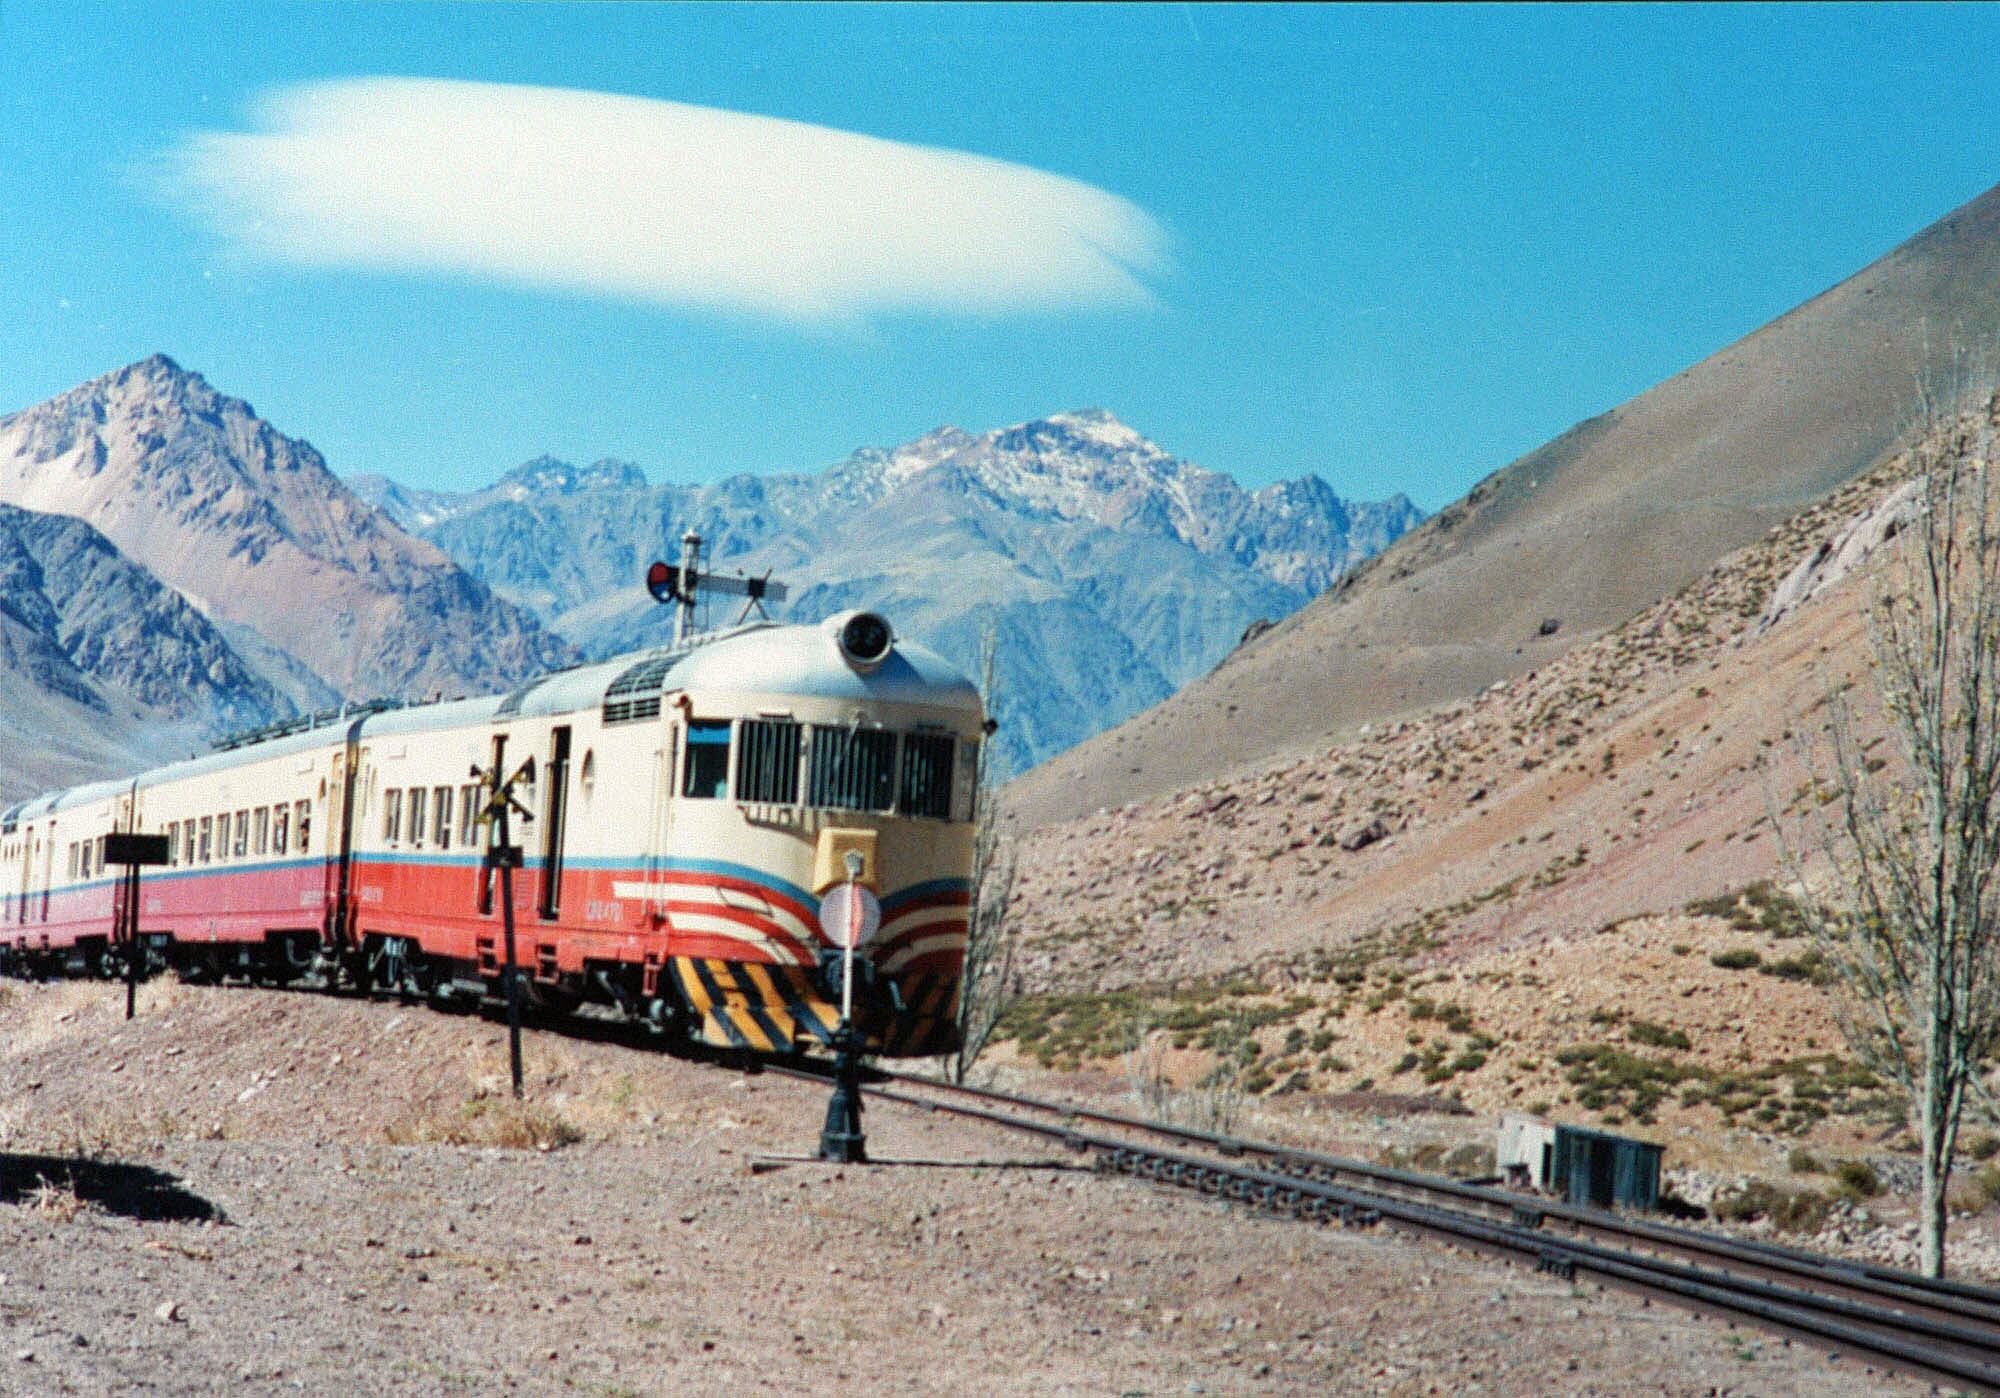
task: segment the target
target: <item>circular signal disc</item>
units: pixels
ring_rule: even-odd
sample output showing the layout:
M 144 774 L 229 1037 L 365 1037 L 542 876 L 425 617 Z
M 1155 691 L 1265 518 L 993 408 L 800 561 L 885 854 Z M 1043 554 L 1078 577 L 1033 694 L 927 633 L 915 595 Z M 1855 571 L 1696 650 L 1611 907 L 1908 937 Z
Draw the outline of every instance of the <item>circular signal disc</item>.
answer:
M 830 889 L 822 899 L 819 908 L 819 922 L 824 932 L 836 947 L 862 946 L 879 930 L 881 919 L 880 903 L 873 892 L 857 884 L 839 884 Z M 852 921 L 858 923 L 858 928 L 849 926 Z

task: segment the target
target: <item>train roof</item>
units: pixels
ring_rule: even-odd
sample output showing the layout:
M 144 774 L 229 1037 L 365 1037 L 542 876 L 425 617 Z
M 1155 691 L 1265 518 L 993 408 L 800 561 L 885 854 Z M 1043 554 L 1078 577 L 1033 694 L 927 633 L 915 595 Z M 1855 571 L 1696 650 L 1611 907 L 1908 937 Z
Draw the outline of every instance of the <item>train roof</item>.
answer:
M 548 675 L 518 687 L 501 700 L 494 717 L 554 715 L 595 708 L 609 701 L 678 690 L 736 691 L 927 705 L 977 714 L 981 703 L 973 684 L 927 647 L 897 640 L 886 658 L 873 668 L 858 668 L 844 660 L 830 625 L 754 623 L 673 646 L 626 654 L 605 662 Z
M 887 657 L 870 669 L 848 664 L 836 640 L 835 620 L 814 625 L 759 622 L 702 634 L 679 644 L 635 652 L 539 676 L 503 694 L 404 706 L 372 705 L 310 716 L 227 742 L 212 752 L 147 771 L 148 782 L 180 780 L 344 742 L 351 731 L 361 738 L 394 736 L 517 717 L 556 716 L 675 690 L 734 691 L 923 705 L 977 715 L 981 705 L 975 686 L 933 650 L 897 639 Z M 11 829 L 22 821 L 112 796 L 132 785 L 129 777 L 41 795 L 0 812 L 0 825 Z
M 930 649 L 899 639 L 886 657 L 872 669 L 850 665 L 840 652 L 833 623 L 772 627 L 760 645 L 723 643 L 691 653 L 672 673 L 672 689 L 729 689 L 791 693 L 807 697 L 920 704 L 978 714 L 982 704 L 973 683 Z

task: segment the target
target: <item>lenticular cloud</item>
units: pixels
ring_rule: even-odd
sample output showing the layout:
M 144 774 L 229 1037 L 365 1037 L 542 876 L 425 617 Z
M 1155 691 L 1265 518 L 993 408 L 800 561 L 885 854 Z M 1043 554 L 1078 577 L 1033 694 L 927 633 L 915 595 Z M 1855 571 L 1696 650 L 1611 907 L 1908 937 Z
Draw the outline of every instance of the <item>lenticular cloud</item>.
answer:
M 475 274 L 530 286 L 811 321 L 849 321 L 898 310 L 1020 311 L 1079 303 L 1148 303 L 1146 276 L 1164 265 L 1162 229 L 1131 202 L 1076 180 L 964 152 L 916 146 L 770 117 L 606 93 L 472 82 L 377 78 L 310 83 L 278 89 L 261 100 L 249 132 L 192 132 L 168 156 L 171 192 L 251 252 L 297 263 Z

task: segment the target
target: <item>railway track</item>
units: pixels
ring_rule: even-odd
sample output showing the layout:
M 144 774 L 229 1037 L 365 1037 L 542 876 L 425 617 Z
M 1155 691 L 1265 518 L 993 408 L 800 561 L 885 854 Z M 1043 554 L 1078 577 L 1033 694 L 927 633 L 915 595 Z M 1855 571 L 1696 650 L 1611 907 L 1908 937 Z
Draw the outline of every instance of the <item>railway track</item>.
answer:
M 1076 1105 L 871 1068 L 862 1089 L 877 1101 L 980 1121 L 1092 1155 L 1100 1169 L 1193 1190 L 1301 1219 L 1357 1226 L 1388 1224 L 1574 1281 L 1592 1281 L 1766 1331 L 1955 1390 L 2000 1395 L 2000 1290 L 1624 1216 L 1425 1174 Z M 589 1016 L 564 1019 L 560 1031 L 640 1047 L 658 1047 L 658 1034 L 630 1022 Z M 821 1059 L 757 1060 L 749 1068 L 826 1085 L 833 1066 Z M 689 1056 L 721 1066 L 744 1067 L 742 1055 L 699 1050 Z
M 908 1108 L 946 1113 L 1029 1135 L 1093 1156 L 1100 1169 L 1201 1192 L 1302 1219 L 1356 1226 L 1388 1224 L 1577 1282 L 1589 1281 L 1778 1334 L 1783 1338 L 1962 1391 L 2000 1394 L 2000 1290 L 1680 1227 L 1349 1159 L 1063 1103 L 878 1070 L 863 1085 L 869 1097 Z M 830 1073 L 820 1065 L 766 1064 L 765 1070 L 825 1083 Z

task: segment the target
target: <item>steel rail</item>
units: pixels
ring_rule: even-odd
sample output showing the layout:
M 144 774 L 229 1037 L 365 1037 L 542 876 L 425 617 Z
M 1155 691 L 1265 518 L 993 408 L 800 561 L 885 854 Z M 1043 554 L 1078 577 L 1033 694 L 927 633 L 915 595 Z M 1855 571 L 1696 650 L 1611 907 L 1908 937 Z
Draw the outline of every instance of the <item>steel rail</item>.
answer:
M 1666 1249 L 1771 1276 L 1804 1280 L 1948 1321 L 1990 1327 L 1992 1344 L 2000 1345 L 2000 1290 L 1957 1280 L 1927 1278 L 1910 1271 L 1751 1240 L 1629 1218 L 1605 1210 L 1539 1198 L 1347 1158 L 1039 1098 L 881 1069 L 881 1075 L 909 1086 L 940 1090 L 1061 1116 L 1200 1144 L 1230 1156 L 1253 1155 L 1310 1173 L 1327 1172 L 1500 1210 L 1522 1224 L 1553 1219 L 1585 1232 Z
M 1608 1247 L 1393 1195 L 1230 1161 L 1210 1160 L 1078 1130 L 1071 1124 L 1034 1121 L 985 1107 L 924 1097 L 874 1083 L 864 1089 L 877 1099 L 932 1112 L 942 1112 L 1033 1135 L 1097 1157 L 1101 1168 L 1170 1183 L 1306 1218 L 1364 1224 L 1383 1220 L 1570 1279 L 1585 1275 L 1648 1297 L 1661 1296 L 1703 1313 L 1753 1321 L 1761 1327 L 1929 1379 L 2000 1394 L 2000 1343 L 1988 1332 L 1841 1297 Z M 793 1065 L 765 1065 L 766 1069 L 822 1083 L 827 1074 Z M 1118 1114 L 1067 1111 L 1060 1105 L 1021 1101 L 1075 1119 Z M 960 1087 L 903 1075 L 884 1075 L 920 1087 Z M 1015 1095 L 971 1089 L 965 1094 L 1009 1103 Z M 1218 1136 L 1249 1153 L 1261 1145 Z M 1159 1124 L 1120 1118 L 1141 1130 L 1156 1131 Z

